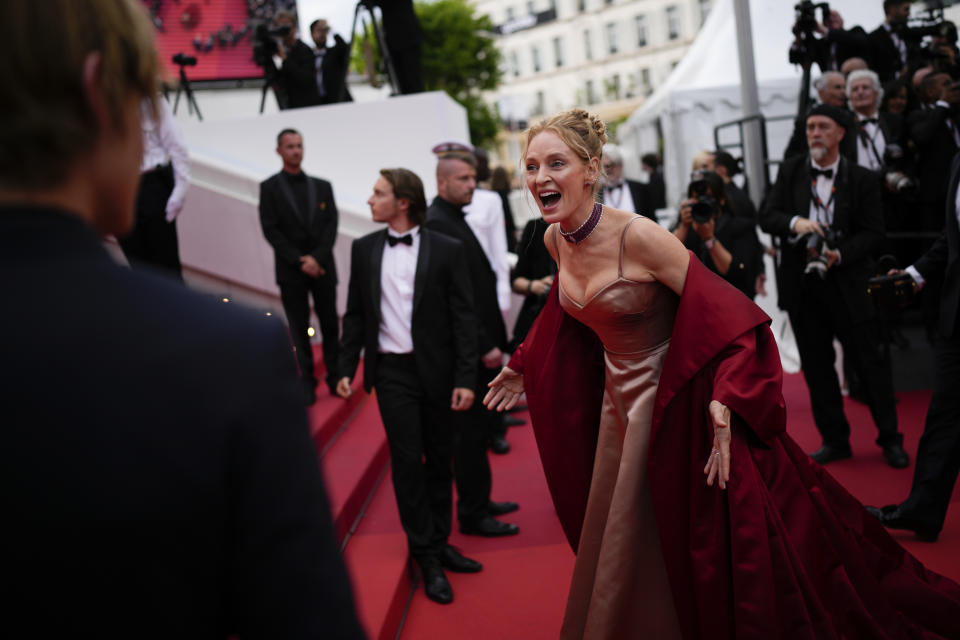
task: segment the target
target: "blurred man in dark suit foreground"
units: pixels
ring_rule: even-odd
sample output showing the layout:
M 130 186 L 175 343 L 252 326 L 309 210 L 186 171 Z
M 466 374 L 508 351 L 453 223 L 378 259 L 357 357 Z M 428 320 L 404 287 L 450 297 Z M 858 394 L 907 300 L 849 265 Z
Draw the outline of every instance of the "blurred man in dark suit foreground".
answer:
M 0 507 L 5 524 L 2 544 L 4 622 L 32 637 L 161 638 L 362 638 L 347 577 L 332 530 L 324 488 L 300 399 L 300 390 L 283 327 L 276 320 L 218 304 L 165 279 L 116 266 L 102 247 L 101 235 L 127 232 L 132 223 L 142 149 L 140 101 L 155 99 L 157 67 L 150 23 L 135 0 L 6 0 L 0 6 L 0 116 L 0 290 L 7 311 L 0 320 L 0 399 L 3 404 Z

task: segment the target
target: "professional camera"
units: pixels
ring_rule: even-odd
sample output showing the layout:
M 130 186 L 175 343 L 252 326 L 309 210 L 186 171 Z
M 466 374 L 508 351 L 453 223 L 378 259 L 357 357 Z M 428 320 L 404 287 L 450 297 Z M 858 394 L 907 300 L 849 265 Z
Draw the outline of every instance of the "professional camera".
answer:
M 804 0 L 794 6 L 796 18 L 792 29 L 795 39 L 789 51 L 788 57 L 791 64 L 807 65 L 811 62 L 812 56 L 809 46 L 815 38 L 818 22 L 816 18 L 816 10 L 821 9 L 821 23 L 825 24 L 828 20 L 830 11 L 829 4 L 825 2 L 815 3 L 809 0 Z
M 804 271 L 805 276 L 815 275 L 822 280 L 826 278 L 827 272 L 827 258 L 823 253 L 825 249 L 836 250 L 840 239 L 840 234 L 829 227 L 823 226 L 824 235 L 822 236 L 814 232 L 806 233 L 798 239 L 798 243 L 803 243 L 806 250 L 806 261 Z
M 273 55 L 277 54 L 286 38 L 292 30 L 292 26 L 288 25 L 275 26 L 269 23 L 261 23 L 255 28 L 253 39 L 253 57 L 254 61 L 258 66 L 266 67 Z
M 178 52 L 172 56 L 173 63 L 182 66 L 195 66 L 198 61 L 196 57 L 187 55 L 182 52 Z
M 719 205 L 716 199 L 708 194 L 708 184 L 701 171 L 694 171 L 691 176 L 691 181 L 689 188 L 695 201 L 691 206 L 691 216 L 696 223 L 701 224 L 709 223 L 708 222 L 719 214 Z
M 883 157 L 884 166 L 883 171 L 884 182 L 889 190 L 894 193 L 905 193 L 915 191 L 917 186 L 916 183 L 905 171 L 906 160 L 904 151 L 900 145 L 894 144 L 888 144 L 885 149 Z

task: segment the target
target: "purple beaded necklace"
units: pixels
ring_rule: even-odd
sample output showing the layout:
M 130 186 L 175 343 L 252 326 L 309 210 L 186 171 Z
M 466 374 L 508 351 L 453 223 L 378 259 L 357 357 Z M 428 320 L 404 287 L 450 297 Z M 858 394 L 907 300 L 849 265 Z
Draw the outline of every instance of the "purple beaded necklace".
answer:
M 576 229 L 570 232 L 565 232 L 561 227 L 559 231 L 562 237 L 567 241 L 576 244 L 578 244 L 587 238 L 597 227 L 602 217 L 603 207 L 601 203 L 595 203 L 590 216 Z

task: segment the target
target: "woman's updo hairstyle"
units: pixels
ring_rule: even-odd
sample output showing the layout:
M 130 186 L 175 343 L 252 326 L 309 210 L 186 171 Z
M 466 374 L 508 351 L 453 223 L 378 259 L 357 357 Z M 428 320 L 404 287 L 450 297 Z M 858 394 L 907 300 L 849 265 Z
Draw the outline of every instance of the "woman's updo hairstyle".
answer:
M 600 118 L 582 109 L 574 109 L 557 114 L 532 126 L 526 131 L 524 158 L 526 154 L 526 149 L 537 135 L 545 131 L 550 131 L 556 134 L 585 164 L 589 163 L 590 158 L 595 157 L 600 161 L 600 171 L 602 176 L 602 148 L 607 141 L 606 126 Z

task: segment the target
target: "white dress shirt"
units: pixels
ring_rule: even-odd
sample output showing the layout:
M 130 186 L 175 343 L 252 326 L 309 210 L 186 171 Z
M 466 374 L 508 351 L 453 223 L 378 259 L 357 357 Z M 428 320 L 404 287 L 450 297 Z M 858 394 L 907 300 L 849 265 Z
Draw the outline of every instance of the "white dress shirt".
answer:
M 162 167 L 168 163 L 172 164 L 174 176 L 174 187 L 166 205 L 166 218 L 168 222 L 173 221 L 181 211 L 190 180 L 189 153 L 176 126 L 172 113 L 165 99 L 161 96 L 156 99 L 158 115 L 156 120 L 151 116 L 148 104 L 145 100 L 141 106 L 143 137 L 143 156 L 141 164 L 141 174 Z
M 808 214 L 808 218 L 818 222 L 822 225 L 830 226 L 833 222 L 833 216 L 836 198 L 831 196 L 831 192 L 836 179 L 840 158 L 839 156 L 831 165 L 826 166 L 812 165 L 816 168 L 822 170 L 833 170 L 833 175 L 832 179 L 822 175 L 817 176 L 816 187 L 816 192 L 825 208 L 819 207 L 811 194 L 810 208 Z
M 604 203 L 614 208 L 626 211 L 637 213 L 636 206 L 632 198 L 631 192 L 625 180 L 621 180 L 619 184 L 613 188 L 604 187 L 603 194 L 603 199 Z
M 485 253 L 496 276 L 498 304 L 502 313 L 508 311 L 511 304 L 510 269 L 507 253 L 506 236 L 502 200 L 496 192 L 479 188 L 474 191 L 472 202 L 464 207 L 465 220 L 470 227 Z
M 392 353 L 405 354 L 413 352 L 412 327 L 412 317 L 415 276 L 420 243 L 419 226 L 400 234 L 388 228 L 387 234 L 396 237 L 411 235 L 413 240 L 412 245 L 399 243 L 391 247 L 388 241 L 384 243 L 380 277 L 381 287 L 381 297 L 380 304 L 381 318 L 378 341 L 380 353 Z
M 882 160 L 886 146 L 885 137 L 878 122 L 861 123 L 868 117 L 857 114 L 857 128 L 856 132 L 857 146 L 857 158 L 859 166 L 878 172 L 882 167 Z M 860 132 L 861 128 L 866 135 L 866 140 Z M 874 114 L 871 118 L 877 118 L 878 114 Z

